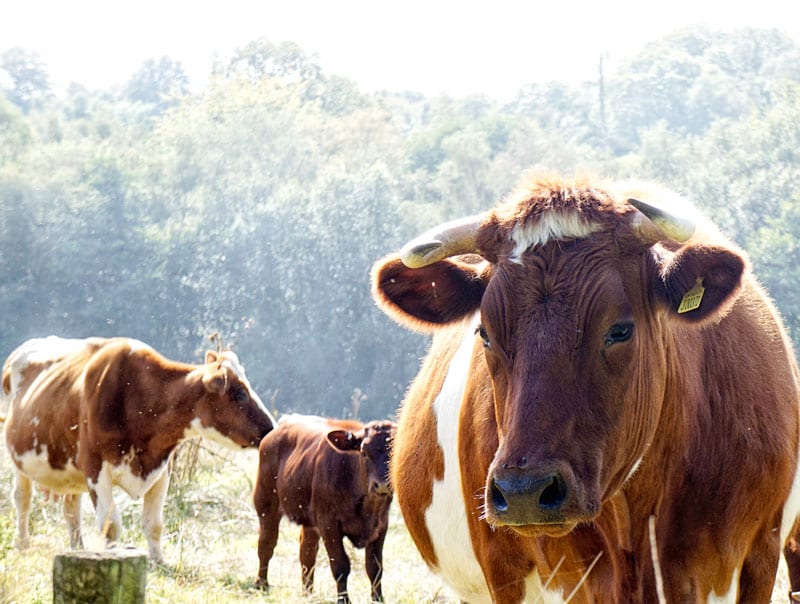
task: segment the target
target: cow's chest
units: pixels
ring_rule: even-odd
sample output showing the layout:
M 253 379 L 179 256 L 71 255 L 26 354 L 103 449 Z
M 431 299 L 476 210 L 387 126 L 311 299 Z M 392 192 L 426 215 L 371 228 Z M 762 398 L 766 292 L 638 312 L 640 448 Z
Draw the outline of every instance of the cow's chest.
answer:
M 133 470 L 133 466 L 139 467 L 132 458 L 124 458 L 119 464 L 112 465 L 107 462 L 103 464 L 104 470 L 110 473 L 112 484 L 121 488 L 132 498 L 138 498 L 143 496 L 154 484 L 166 469 L 168 460 L 165 460 L 162 464 L 143 476 L 139 473 Z

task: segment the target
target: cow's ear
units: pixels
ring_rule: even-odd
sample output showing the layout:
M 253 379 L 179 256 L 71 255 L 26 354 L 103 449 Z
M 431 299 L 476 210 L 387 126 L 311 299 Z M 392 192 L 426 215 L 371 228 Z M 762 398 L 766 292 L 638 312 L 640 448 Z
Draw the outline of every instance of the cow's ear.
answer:
M 218 356 L 216 352 L 211 350 L 207 350 L 205 354 L 205 363 L 208 364 L 216 362 L 218 358 Z
M 665 258 L 661 268 L 662 294 L 675 317 L 691 323 L 701 323 L 718 320 L 729 311 L 739 294 L 748 263 L 744 255 L 731 248 L 709 245 L 693 244 L 679 249 L 675 254 Z
M 372 292 L 377 304 L 396 321 L 412 329 L 425 332 L 437 326 L 456 321 L 478 310 L 488 281 L 485 261 L 476 256 L 469 258 L 477 262 L 467 262 L 462 259 L 446 259 L 424 267 L 413 269 L 406 267 L 395 254 L 374 264 L 372 275 Z
M 227 373 L 224 371 L 216 371 L 207 373 L 203 376 L 202 381 L 207 391 L 216 394 L 221 394 L 226 390 L 227 384 Z
M 359 451 L 362 443 L 363 438 L 352 432 L 345 430 L 338 429 L 329 431 L 326 436 L 329 444 L 335 449 L 342 452 L 350 452 Z

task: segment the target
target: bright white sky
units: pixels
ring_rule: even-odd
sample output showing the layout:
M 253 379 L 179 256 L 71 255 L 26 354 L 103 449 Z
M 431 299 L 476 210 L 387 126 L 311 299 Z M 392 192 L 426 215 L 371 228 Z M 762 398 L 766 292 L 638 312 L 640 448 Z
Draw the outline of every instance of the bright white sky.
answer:
M 166 55 L 181 63 L 195 86 L 204 84 L 215 54 L 226 58 L 237 47 L 264 35 L 273 42 L 296 41 L 308 55 L 315 55 L 327 73 L 353 78 L 363 90 L 414 90 L 433 95 L 443 92 L 456 96 L 480 92 L 507 99 L 524 83 L 554 79 L 572 82 L 596 77 L 599 55 L 606 52 L 609 66 L 638 51 L 646 43 L 687 25 L 703 23 L 722 29 L 746 26 L 778 27 L 800 42 L 800 3 L 796 0 L 721 1 L 695 0 L 671 0 L 651 3 L 646 0 L 482 0 L 407 0 L 391 3 L 379 0 L 135 0 L 6 0 L 0 14 L 0 52 L 16 45 L 39 52 L 56 87 L 75 81 L 92 88 L 124 83 L 145 60 Z

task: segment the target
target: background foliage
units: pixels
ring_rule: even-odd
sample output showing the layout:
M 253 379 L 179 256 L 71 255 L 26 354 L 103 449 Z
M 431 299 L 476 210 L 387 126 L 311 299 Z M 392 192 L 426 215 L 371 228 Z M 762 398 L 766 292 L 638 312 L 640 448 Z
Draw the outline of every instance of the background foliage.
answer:
M 172 358 L 199 362 L 208 335 L 216 331 L 238 352 L 256 389 L 280 411 L 298 410 L 338 416 L 358 413 L 364 420 L 393 414 L 427 344 L 423 338 L 403 331 L 374 308 L 368 288 L 371 263 L 436 222 L 485 209 L 507 192 L 525 169 L 587 170 L 608 176 L 657 179 L 691 197 L 751 254 L 756 272 L 772 293 L 797 344 L 800 332 L 800 46 L 776 30 L 716 31 L 694 27 L 649 44 L 614 72 L 582 84 L 533 83 L 520 89 L 514 101 L 503 104 L 489 97 L 428 98 L 416 93 L 363 93 L 353 81 L 326 73 L 295 44 L 255 40 L 242 46 L 228 63 L 215 65 L 207 86 L 194 91 L 180 65 L 167 57 L 146 61 L 120 90 L 89 90 L 77 83 L 56 94 L 36 52 L 14 47 L 0 54 L 0 306 L 7 321 L 0 333 L 0 357 L 30 336 L 128 335 L 144 340 Z

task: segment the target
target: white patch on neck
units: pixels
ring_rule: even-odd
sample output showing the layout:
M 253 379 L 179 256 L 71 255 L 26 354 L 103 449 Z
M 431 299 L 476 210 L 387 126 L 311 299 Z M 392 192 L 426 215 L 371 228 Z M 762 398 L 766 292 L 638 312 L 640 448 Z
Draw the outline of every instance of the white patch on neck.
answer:
M 204 426 L 200 418 L 195 417 L 184 431 L 183 439 L 186 439 L 198 436 L 217 443 L 227 448 L 236 450 L 241 449 L 241 446 L 233 440 L 220 432 L 216 428 L 209 426 Z
M 461 600 L 478 604 L 491 601 L 482 571 L 474 554 L 467 522 L 467 512 L 464 502 L 461 481 L 461 470 L 458 455 L 458 429 L 460 409 L 468 377 L 474 340 L 474 331 L 479 322 L 479 313 L 467 329 L 462 342 L 450 363 L 442 388 L 434 402 L 434 411 L 437 423 L 437 439 L 444 456 L 444 475 L 442 481 L 434 481 L 431 506 L 425 512 L 426 526 L 431 537 L 438 564 L 437 572 L 456 593 Z M 476 497 L 475 506 L 480 503 Z
M 569 213 L 565 214 L 553 212 L 544 213 L 536 222 L 526 226 L 520 225 L 515 226 L 511 234 L 511 238 L 515 244 L 511 257 L 512 261 L 520 263 L 523 254 L 531 247 L 535 245 L 542 245 L 551 240 L 574 239 L 586 237 L 600 229 L 599 225 L 587 222 L 577 213 Z
M 475 331 L 481 316 L 477 313 L 465 331 L 462 342 L 450 363 L 444 383 L 434 402 L 434 411 L 437 423 L 437 439 L 444 456 L 444 475 L 441 481 L 434 481 L 431 506 L 425 511 L 425 523 L 431 538 L 438 565 L 436 572 L 461 600 L 477 604 L 491 603 L 491 597 L 479 564 L 475 556 L 467 522 L 467 511 L 462 489 L 461 470 L 458 447 L 459 418 L 466 385 L 470 374 L 472 354 L 475 340 Z M 561 604 L 565 602 L 563 592 L 544 588 L 538 569 L 525 578 L 525 604 Z M 481 506 L 480 491 L 471 504 Z
M 784 504 L 783 508 L 780 532 L 781 546 L 785 545 L 787 541 L 792 535 L 792 531 L 795 521 L 800 515 L 800 458 L 796 466 L 795 474 L 790 492 L 788 497 Z M 800 450 L 797 455 L 800 457 Z

